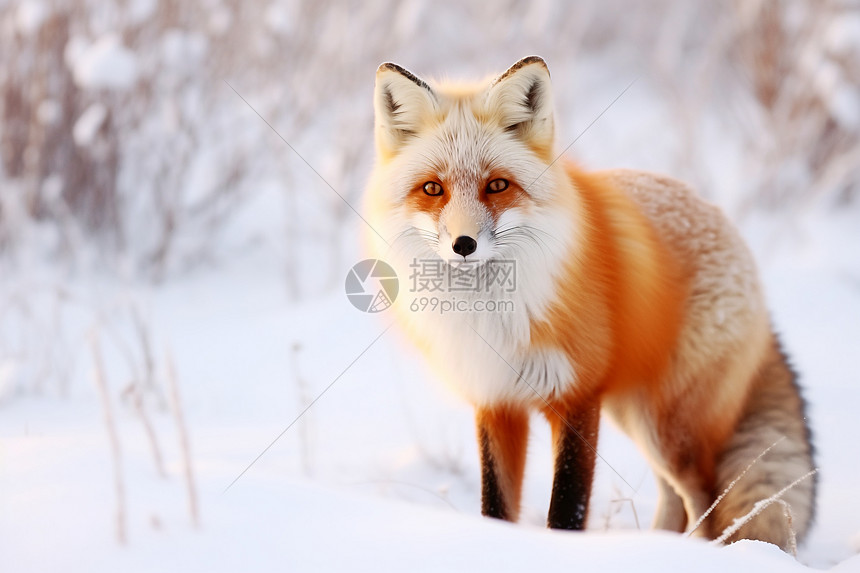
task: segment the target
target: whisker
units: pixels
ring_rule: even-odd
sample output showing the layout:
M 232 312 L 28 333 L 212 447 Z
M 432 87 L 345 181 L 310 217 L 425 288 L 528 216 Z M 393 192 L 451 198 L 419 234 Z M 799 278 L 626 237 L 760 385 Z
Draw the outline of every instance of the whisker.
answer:
M 395 235 L 389 245 L 389 252 L 393 250 L 397 254 L 404 252 L 410 254 L 431 257 L 435 255 L 435 249 L 439 243 L 439 238 L 437 234 L 427 230 L 412 226 L 410 226 Z M 411 242 L 410 244 L 410 239 L 419 239 L 419 241 Z
M 558 241 L 558 238 L 547 232 L 528 225 L 510 225 L 496 230 L 493 234 L 496 246 L 505 249 L 510 249 L 523 248 L 530 244 L 537 245 L 545 259 L 551 250 L 545 241 L 538 233 L 549 236 Z

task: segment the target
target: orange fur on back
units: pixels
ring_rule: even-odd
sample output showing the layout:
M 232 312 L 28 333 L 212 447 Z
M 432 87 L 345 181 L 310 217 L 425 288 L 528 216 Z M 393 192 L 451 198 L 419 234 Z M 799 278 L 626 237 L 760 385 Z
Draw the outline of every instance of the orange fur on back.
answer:
M 579 224 L 583 226 L 581 252 L 568 263 L 558 283 L 558 295 L 547 314 L 548 320 L 531 323 L 534 344 L 560 345 L 577 367 L 578 376 L 585 384 L 574 386 L 577 393 L 602 393 L 658 380 L 669 363 L 681 325 L 687 282 L 677 262 L 666 251 L 648 221 L 627 196 L 604 178 L 587 174 L 568 164 L 566 170 L 574 185 L 580 201 Z

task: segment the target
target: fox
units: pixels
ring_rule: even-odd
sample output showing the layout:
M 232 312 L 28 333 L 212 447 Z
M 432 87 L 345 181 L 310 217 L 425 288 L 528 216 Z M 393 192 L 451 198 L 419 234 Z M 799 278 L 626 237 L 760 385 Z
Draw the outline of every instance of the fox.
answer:
M 603 412 L 633 440 L 652 468 L 659 493 L 653 527 L 715 539 L 739 520 L 743 523 L 726 541 L 753 539 L 774 543 L 787 552 L 806 536 L 815 514 L 816 482 L 812 437 L 797 377 L 772 326 L 752 253 L 725 214 L 682 182 L 663 175 L 627 169 L 588 172 L 557 153 L 553 90 L 546 61 L 537 56 L 528 56 L 498 75 L 476 82 L 426 81 L 395 63 L 382 63 L 376 73 L 373 101 L 376 160 L 364 196 L 369 250 L 403 276 L 415 274 L 418 261 L 433 261 L 451 273 L 467 266 L 486 279 L 495 263 L 515 264 L 516 285 L 487 284 L 478 292 L 437 292 L 438 299 L 471 302 L 481 297 L 510 302 L 510 312 L 481 312 L 469 304 L 447 313 L 421 312 L 415 305 L 393 304 L 396 321 L 443 381 L 474 407 L 481 474 L 482 515 L 514 522 L 518 520 L 532 414 L 543 414 L 550 426 L 554 465 L 547 527 L 583 531 L 587 523 Z M 756 503 L 775 496 L 781 499 L 762 510 Z

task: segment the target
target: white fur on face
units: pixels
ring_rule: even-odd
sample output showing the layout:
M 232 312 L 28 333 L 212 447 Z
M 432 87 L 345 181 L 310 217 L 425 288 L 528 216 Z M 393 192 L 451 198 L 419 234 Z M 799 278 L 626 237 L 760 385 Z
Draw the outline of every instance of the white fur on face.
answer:
M 490 174 L 499 169 L 509 173 L 522 188 L 526 188 L 527 202 L 538 205 L 549 200 L 553 194 L 555 171 L 544 172 L 546 167 L 523 142 L 501 129 L 480 124 L 468 111 L 455 109 L 431 132 L 409 141 L 386 170 L 393 176 L 386 183 L 386 190 L 392 209 L 396 210 L 406 196 L 414 187 L 416 179 L 429 172 L 445 182 L 445 192 L 448 196 L 448 203 L 435 214 L 436 224 L 433 230 L 422 217 L 415 226 L 423 230 L 435 233 L 439 241 L 432 240 L 439 258 L 452 261 L 463 260 L 451 248 L 454 239 L 462 235 L 469 236 L 477 240 L 477 251 L 466 260 L 487 260 L 499 251 L 495 243 L 495 232 L 503 225 L 493 220 L 487 208 L 479 199 L 479 195 Z
M 516 281 L 514 292 L 497 291 L 476 293 L 448 292 L 418 293 L 403 292 L 395 306 L 405 327 L 430 352 L 429 359 L 448 383 L 472 403 L 489 405 L 516 397 L 542 405 L 542 400 L 566 391 L 575 381 L 574 367 L 563 353 L 549 349 L 537 349 L 530 347 L 530 320 L 540 320 L 556 294 L 556 280 L 575 245 L 575 225 L 570 213 L 558 207 L 555 186 L 559 176 L 512 134 L 479 123 L 470 113 L 452 113 L 430 133 L 411 139 L 388 165 L 378 167 L 372 184 L 373 223 L 391 245 L 379 256 L 393 265 L 404 283 L 414 272 L 416 260 L 441 259 L 453 265 L 464 260 L 452 250 L 453 240 L 462 233 L 477 239 L 477 250 L 466 261 L 514 261 Z M 495 169 L 509 173 L 526 192 L 522 205 L 503 212 L 496 221 L 479 199 L 480 187 Z M 406 207 L 405 196 L 414 189 L 416 180 L 430 171 L 444 181 L 451 198 L 438 213 L 416 212 Z M 477 300 L 511 301 L 512 312 L 457 312 L 442 314 L 409 310 L 410 302 L 422 294 L 448 302 L 465 302 L 470 309 Z
M 419 260 L 433 260 L 449 270 L 463 263 L 478 262 L 478 268 L 488 274 L 493 262 L 512 262 L 516 273 L 514 289 L 497 287 L 479 292 L 402 292 L 394 306 L 408 333 L 429 353 L 428 358 L 446 381 L 474 404 L 491 404 L 516 397 L 539 405 L 552 394 L 565 392 L 575 380 L 574 367 L 563 353 L 550 348 L 535 348 L 530 345 L 531 320 L 544 320 L 547 308 L 557 295 L 556 283 L 576 244 L 576 226 L 571 213 L 561 208 L 560 194 L 571 189 L 561 165 L 551 167 L 529 147 L 551 148 L 553 133 L 552 100 L 548 73 L 542 61 L 531 57 L 518 63 L 496 80 L 466 97 L 433 88 L 394 65 L 382 65 L 377 75 L 377 146 L 381 159 L 370 180 L 367 206 L 372 226 L 386 238 L 387 246 L 371 237 L 379 257 L 394 265 L 402 282 L 413 276 Z M 479 198 L 489 177 L 500 172 L 515 182 L 523 194 L 515 206 L 495 217 Z M 418 212 L 408 198 L 427 176 L 443 183 L 447 201 L 439 201 L 439 209 Z M 422 295 L 446 303 L 465 303 L 467 310 L 447 313 L 417 312 L 409 305 Z M 478 241 L 476 251 L 465 258 L 453 252 L 453 241 L 464 234 Z M 474 304 L 487 301 L 512 303 L 510 311 L 477 311 Z

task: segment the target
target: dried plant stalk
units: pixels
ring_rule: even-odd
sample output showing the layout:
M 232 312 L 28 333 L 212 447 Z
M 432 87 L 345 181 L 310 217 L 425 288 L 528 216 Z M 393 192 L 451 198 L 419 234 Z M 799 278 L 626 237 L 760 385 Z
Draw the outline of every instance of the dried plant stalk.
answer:
M 112 411 L 111 402 L 101 352 L 98 335 L 94 333 L 91 339 L 94 367 L 94 378 L 101 397 L 102 402 L 104 419 L 109 439 L 112 460 L 114 471 L 114 483 L 116 495 L 116 517 L 117 539 L 120 544 L 126 544 L 127 536 L 124 475 L 122 470 L 120 442 Z
M 188 435 L 183 413 L 174 363 L 171 353 L 166 351 L 167 376 L 172 408 L 179 437 L 188 501 L 188 507 L 193 527 L 199 527 L 199 511 L 197 491 L 193 471 Z

